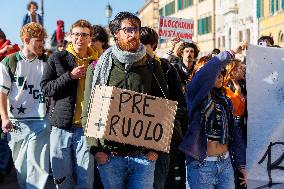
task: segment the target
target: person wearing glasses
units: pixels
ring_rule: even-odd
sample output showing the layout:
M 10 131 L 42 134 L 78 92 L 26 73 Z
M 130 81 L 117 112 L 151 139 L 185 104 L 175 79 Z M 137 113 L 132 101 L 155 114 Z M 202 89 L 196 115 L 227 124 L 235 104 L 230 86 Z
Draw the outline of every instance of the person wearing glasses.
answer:
M 92 188 L 93 184 L 94 159 L 89 150 L 83 130 L 80 117 L 82 112 L 83 98 L 85 83 L 86 72 L 88 65 L 98 58 L 98 53 L 88 45 L 91 43 L 93 32 L 93 27 L 87 20 L 78 20 L 71 26 L 70 33 L 71 42 L 66 49 L 60 52 L 56 52 L 51 55 L 45 68 L 41 84 L 42 91 L 45 96 L 52 98 L 51 107 L 49 112 L 49 116 L 52 129 L 50 136 L 50 152 L 51 166 L 55 184 L 57 188 L 83 188 L 85 189 Z
M 116 16 L 110 23 L 109 28 L 115 40 L 115 44 L 109 48 L 101 55 L 96 67 L 89 66 L 87 72 L 84 99 L 85 97 L 82 116 L 82 123 L 84 127 L 87 121 L 87 117 L 91 92 L 95 85 L 102 84 L 100 85 L 114 86 L 119 88 L 126 89 L 163 98 L 168 97 L 167 85 L 160 65 L 153 62 L 148 59 L 145 46 L 140 43 L 140 34 L 141 20 L 135 15 L 128 12 L 119 12 Z M 122 189 L 131 188 L 148 189 L 153 188 L 155 164 L 158 157 L 158 152 L 145 148 L 127 144 L 123 144 L 101 139 L 98 141 L 92 139 L 89 144 L 93 151 L 98 167 L 103 184 L 105 189 Z

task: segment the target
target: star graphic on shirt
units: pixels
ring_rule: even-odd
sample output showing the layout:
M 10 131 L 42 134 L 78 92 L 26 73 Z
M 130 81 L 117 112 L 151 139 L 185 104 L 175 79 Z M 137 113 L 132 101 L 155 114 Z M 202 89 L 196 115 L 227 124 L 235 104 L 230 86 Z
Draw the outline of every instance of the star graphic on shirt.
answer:
M 14 108 L 11 104 L 10 108 L 10 112 L 13 112 Z
M 18 109 L 18 114 L 23 113 L 24 113 L 24 112 L 26 108 L 23 108 L 21 104 L 20 108 L 16 108 Z

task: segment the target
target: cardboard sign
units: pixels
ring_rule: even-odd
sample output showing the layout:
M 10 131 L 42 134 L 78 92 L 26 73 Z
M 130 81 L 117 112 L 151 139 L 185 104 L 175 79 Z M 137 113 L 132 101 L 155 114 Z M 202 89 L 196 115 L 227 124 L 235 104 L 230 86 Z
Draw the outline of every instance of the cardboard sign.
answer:
M 151 96 L 127 90 L 120 89 L 115 87 L 103 86 L 96 85 L 94 89 L 91 99 L 86 130 L 85 131 L 85 135 L 90 137 L 103 138 L 109 140 L 138 146 L 142 146 L 164 152 L 169 152 L 171 139 L 174 125 L 174 121 L 177 107 L 177 102 Z
M 248 189 L 261 188 L 284 189 L 284 103 L 284 49 L 276 48 L 270 48 L 255 46 L 250 46 L 247 55 L 247 84 L 248 118 L 248 133 L 247 160 L 248 182 Z
M 179 18 L 171 17 L 160 16 L 159 22 L 159 26 L 158 33 L 161 39 L 171 39 L 175 37 L 179 37 L 182 40 L 187 42 L 191 42 L 192 40 L 193 30 L 194 24 L 194 20 L 190 19 L 183 19 Z

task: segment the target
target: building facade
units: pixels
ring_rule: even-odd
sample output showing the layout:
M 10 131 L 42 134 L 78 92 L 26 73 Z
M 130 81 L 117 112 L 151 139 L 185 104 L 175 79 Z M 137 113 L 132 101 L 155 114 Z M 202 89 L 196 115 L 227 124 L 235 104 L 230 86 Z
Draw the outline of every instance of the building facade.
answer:
M 284 47 L 284 0 L 257 0 L 257 17 L 259 20 L 259 31 L 258 36 L 267 35 L 272 36 L 274 40 L 274 44 Z
M 201 51 L 200 55 L 206 54 L 210 52 L 215 46 L 215 27 L 214 29 L 215 23 L 215 0 L 159 0 L 159 15 L 173 17 L 188 19 L 194 20 L 194 26 L 193 39 L 192 37 L 193 42 L 197 43 Z M 169 44 L 161 39 L 160 50 L 167 49 Z
M 147 0 L 144 5 L 138 12 L 139 17 L 141 20 L 142 27 L 143 26 L 147 26 L 152 28 L 156 30 L 158 29 L 159 11 L 158 13 L 159 7 L 159 0 Z
M 251 44 L 256 44 L 258 36 L 257 30 L 258 24 L 256 14 L 256 2 L 252 0 L 216 0 L 216 39 L 215 44 L 216 48 L 218 48 L 222 50 L 229 49 L 236 47 L 240 42 L 245 41 Z

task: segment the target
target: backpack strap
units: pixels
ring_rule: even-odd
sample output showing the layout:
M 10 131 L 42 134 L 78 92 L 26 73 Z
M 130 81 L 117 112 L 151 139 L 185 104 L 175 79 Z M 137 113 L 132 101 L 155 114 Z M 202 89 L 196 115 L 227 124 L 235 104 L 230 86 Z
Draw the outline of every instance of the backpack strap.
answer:
M 165 94 L 163 89 L 162 88 L 158 79 L 155 73 L 155 69 L 158 63 L 157 63 L 155 59 L 149 58 L 148 61 L 148 69 L 150 70 L 154 77 L 156 82 L 158 85 L 161 91 L 163 96 L 165 99 L 167 98 Z
M 16 70 L 17 64 L 17 62 L 15 54 L 14 53 L 12 54 L 7 55 L 8 60 L 9 58 L 8 71 L 12 82 L 13 80 L 14 82 L 14 75 Z

